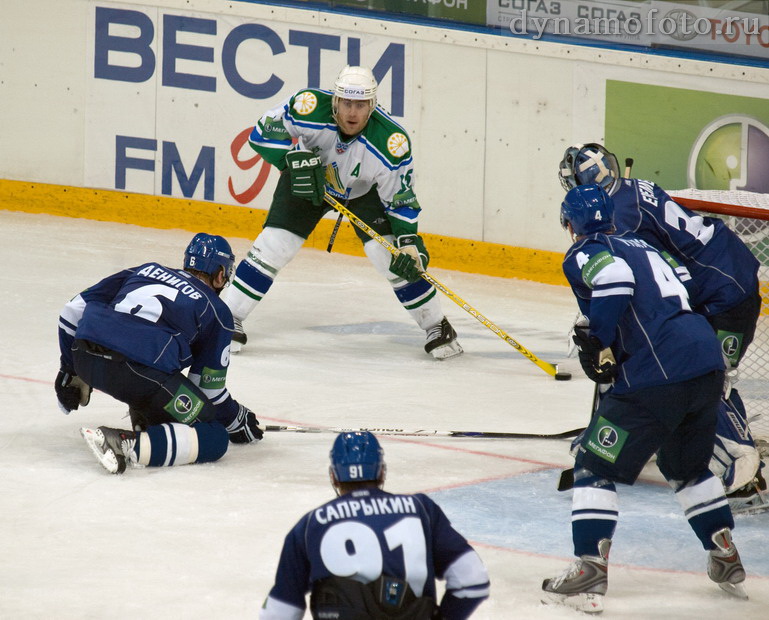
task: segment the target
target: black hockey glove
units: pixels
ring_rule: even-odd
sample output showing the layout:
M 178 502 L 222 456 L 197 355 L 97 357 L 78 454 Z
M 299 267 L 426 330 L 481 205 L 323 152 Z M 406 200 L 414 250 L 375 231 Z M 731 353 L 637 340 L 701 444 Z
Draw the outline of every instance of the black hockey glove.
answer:
M 251 443 L 262 439 L 263 433 L 262 429 L 258 425 L 259 423 L 252 411 L 240 404 L 235 418 L 226 429 L 229 435 L 230 441 L 234 443 Z
M 285 155 L 290 175 L 290 190 L 292 195 L 311 201 L 314 206 L 322 206 L 325 189 L 325 173 L 320 157 L 307 150 L 294 150 Z
M 418 281 L 421 277 L 421 273 L 426 269 L 429 262 L 429 254 L 426 249 L 422 239 L 419 235 L 414 234 L 410 235 L 402 235 L 396 238 L 394 244 L 400 251 L 397 255 L 392 255 L 389 269 L 393 273 L 406 280 L 411 283 Z
M 64 414 L 68 414 L 73 410 L 77 410 L 80 405 L 85 406 L 89 404 L 92 389 L 76 375 L 74 370 L 66 368 L 62 366 L 56 377 L 55 384 L 55 390 L 60 408 Z
M 578 354 L 579 360 L 587 377 L 598 384 L 605 384 L 612 383 L 617 375 L 617 366 L 612 357 L 608 357 L 605 353 L 602 357 L 602 349 L 600 341 L 594 336 L 589 336 L 589 328 L 575 326 L 574 331 L 573 340 L 578 348 Z

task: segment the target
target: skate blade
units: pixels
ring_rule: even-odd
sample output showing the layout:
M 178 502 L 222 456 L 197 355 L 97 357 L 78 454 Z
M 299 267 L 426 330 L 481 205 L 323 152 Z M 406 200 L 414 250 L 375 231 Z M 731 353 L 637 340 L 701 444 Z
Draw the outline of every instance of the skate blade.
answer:
M 769 494 L 766 492 L 760 492 L 748 498 L 727 498 L 733 515 L 749 515 L 758 514 L 769 511 Z
M 544 604 L 552 604 L 564 606 L 588 614 L 598 614 L 602 613 L 604 609 L 603 602 L 603 595 L 594 593 L 585 593 L 569 595 L 543 591 L 541 602 Z
M 734 584 L 727 582 L 717 584 L 721 589 L 730 595 L 743 600 L 748 600 L 748 595 L 743 583 L 742 582 Z
M 104 450 L 104 438 L 103 434 L 100 430 L 87 428 L 80 428 L 81 435 L 99 462 L 109 473 L 116 474 L 122 473 L 125 469 L 125 464 L 123 461 L 121 469 L 121 464 L 115 453 L 110 449 Z
M 241 352 L 242 348 L 243 345 L 239 342 L 232 340 L 230 346 L 230 353 L 233 354 L 237 354 Z
M 457 356 L 463 353 L 463 349 L 456 340 L 454 341 L 437 347 L 429 353 L 436 359 L 442 360 Z

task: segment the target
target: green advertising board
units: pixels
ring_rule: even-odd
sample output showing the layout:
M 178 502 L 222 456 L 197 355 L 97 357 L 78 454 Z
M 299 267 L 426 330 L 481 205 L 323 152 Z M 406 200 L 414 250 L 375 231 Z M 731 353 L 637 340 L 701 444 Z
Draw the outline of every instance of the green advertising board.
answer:
M 668 190 L 695 187 L 701 189 L 738 189 L 769 194 L 769 99 L 758 98 L 609 80 L 606 85 L 605 143 L 607 147 L 617 155 L 621 164 L 627 156 L 634 159 L 633 177 L 650 179 Z
M 405 15 L 443 19 L 455 22 L 479 25 L 486 25 L 486 0 L 333 0 L 327 3 L 333 7 L 349 7 L 381 11 L 385 11 L 389 13 L 400 13 Z

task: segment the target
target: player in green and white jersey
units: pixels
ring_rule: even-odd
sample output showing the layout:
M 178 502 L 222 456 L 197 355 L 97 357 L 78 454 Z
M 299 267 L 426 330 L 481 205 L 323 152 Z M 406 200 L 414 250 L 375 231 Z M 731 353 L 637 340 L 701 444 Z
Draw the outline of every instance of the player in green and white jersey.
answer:
M 332 92 L 318 89 L 303 89 L 282 105 L 263 114 L 248 139 L 251 147 L 281 172 L 265 224 L 247 256 L 237 267 L 234 280 L 223 296 L 235 319 L 235 342 L 245 344 L 247 338 L 241 323 L 267 293 L 279 271 L 293 259 L 322 216 L 331 209 L 323 201 L 324 192 L 328 192 L 402 252 L 397 257 L 356 228 L 366 254 L 376 269 L 388 280 L 400 302 L 427 335 L 424 350 L 441 360 L 462 353 L 456 334 L 443 313 L 435 288 L 419 276 L 429 262 L 429 254 L 418 232 L 418 217 L 421 209 L 413 188 L 413 162 L 408 135 L 376 102 L 377 83 L 370 69 L 348 65 L 339 73 Z

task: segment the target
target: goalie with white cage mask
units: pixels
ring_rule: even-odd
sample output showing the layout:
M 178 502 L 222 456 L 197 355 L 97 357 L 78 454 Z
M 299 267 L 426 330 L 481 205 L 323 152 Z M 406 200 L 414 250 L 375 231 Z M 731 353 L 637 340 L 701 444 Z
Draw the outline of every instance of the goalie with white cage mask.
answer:
M 585 144 L 577 144 L 566 149 L 564 156 L 559 167 L 559 179 L 563 188 L 567 191 L 580 185 L 596 184 L 601 186 L 609 195 L 613 194 L 617 187 L 620 177 L 620 171 L 616 156 L 598 143 L 589 143 Z
M 758 278 L 758 262 L 748 247 L 720 218 L 702 216 L 679 204 L 657 184 L 650 181 L 630 177 L 629 167 L 621 176 L 617 157 L 600 143 L 576 143 L 566 149 L 559 165 L 559 181 L 565 190 L 592 184 L 600 185 L 611 197 L 614 207 L 614 224 L 618 234 L 632 232 L 660 251 L 687 288 L 692 309 L 706 318 L 721 342 L 727 361 L 728 376 L 731 380 L 733 397 L 726 389 L 724 395 L 729 409 L 735 410 L 743 421 L 749 417 L 737 390 L 733 388 L 739 363 L 753 339 L 761 306 Z M 735 443 L 728 440 L 736 432 L 727 418 L 719 421 L 719 439 L 726 447 L 721 452 L 721 463 L 714 459 L 712 468 L 720 476 L 728 493 L 742 495 L 746 489 L 750 497 L 761 498 L 757 490 L 765 487 L 753 439 L 747 435 Z M 727 406 L 723 405 L 719 414 L 720 419 L 726 415 Z

